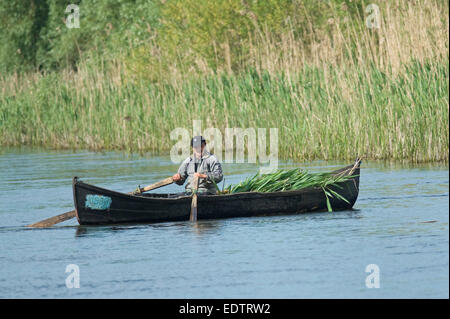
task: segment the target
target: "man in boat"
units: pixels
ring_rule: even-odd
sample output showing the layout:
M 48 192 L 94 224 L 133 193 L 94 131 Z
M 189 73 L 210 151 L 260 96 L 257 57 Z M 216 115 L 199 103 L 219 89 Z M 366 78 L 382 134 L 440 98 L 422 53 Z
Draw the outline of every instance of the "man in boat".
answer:
M 205 149 L 206 141 L 202 136 L 196 136 L 191 139 L 191 146 L 193 150 L 193 154 L 184 160 L 180 166 L 178 172 L 173 177 L 174 182 L 179 185 L 183 185 L 187 179 L 186 190 L 186 194 L 191 194 L 193 190 L 193 181 L 195 176 L 199 177 L 198 186 L 198 194 L 205 195 L 209 195 L 216 194 L 217 189 L 216 184 L 223 180 L 223 174 L 221 165 L 216 157 Z

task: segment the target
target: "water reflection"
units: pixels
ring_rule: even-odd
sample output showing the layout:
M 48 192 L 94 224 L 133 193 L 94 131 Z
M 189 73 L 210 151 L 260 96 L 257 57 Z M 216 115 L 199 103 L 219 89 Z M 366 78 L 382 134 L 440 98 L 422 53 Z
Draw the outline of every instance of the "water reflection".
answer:
M 179 222 L 171 222 L 148 224 L 124 224 L 95 226 L 81 225 L 76 226 L 75 237 L 83 237 L 108 233 L 118 232 L 149 228 L 156 229 L 161 229 L 166 228 L 174 230 L 180 230 L 183 232 L 192 232 L 198 235 L 203 235 L 216 233 L 219 229 L 221 224 L 221 220 L 200 220 L 196 222 L 185 221 Z
M 219 228 L 219 225 L 221 225 L 221 222 L 217 220 L 206 220 L 202 221 L 199 221 L 195 223 L 191 223 L 191 226 L 194 231 L 197 235 L 202 235 L 216 233 Z

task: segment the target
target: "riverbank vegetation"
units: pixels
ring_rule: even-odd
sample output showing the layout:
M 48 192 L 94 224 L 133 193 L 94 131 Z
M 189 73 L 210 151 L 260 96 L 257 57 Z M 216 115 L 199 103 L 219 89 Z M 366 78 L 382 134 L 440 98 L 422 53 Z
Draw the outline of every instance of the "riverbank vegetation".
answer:
M 193 119 L 202 119 L 204 127 L 279 128 L 279 157 L 296 160 L 323 159 L 353 159 L 359 154 L 371 159 L 392 159 L 416 162 L 448 161 L 449 125 L 448 3 L 444 1 L 381 1 L 374 7 L 363 1 L 252 1 L 232 0 L 220 2 L 202 1 L 118 1 L 80 1 L 80 29 L 69 29 L 60 21 L 66 5 L 48 1 L 48 5 L 19 8 L 9 2 L 2 3 L 3 24 L 13 25 L 19 15 L 32 15 L 34 22 L 18 23 L 15 33 L 1 26 L 0 39 L 5 45 L 0 48 L 0 144 L 4 146 L 35 145 L 56 148 L 121 149 L 131 151 L 149 151 L 168 152 L 175 142 L 170 140 L 170 132 L 177 127 L 191 128 Z M 8 10 L 19 10 L 15 17 Z

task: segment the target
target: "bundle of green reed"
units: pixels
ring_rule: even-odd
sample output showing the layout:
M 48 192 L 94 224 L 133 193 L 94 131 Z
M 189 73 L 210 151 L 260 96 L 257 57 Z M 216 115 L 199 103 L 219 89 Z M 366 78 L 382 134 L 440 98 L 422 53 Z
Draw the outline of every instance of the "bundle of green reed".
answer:
M 244 192 L 273 192 L 295 190 L 307 188 L 322 188 L 326 196 L 328 211 L 332 211 L 331 205 L 329 199 L 334 197 L 348 203 L 348 200 L 331 188 L 331 186 L 338 188 L 342 187 L 338 184 L 353 177 L 354 176 L 340 175 L 334 175 L 330 173 L 311 173 L 305 170 L 295 168 L 286 170 L 279 169 L 273 173 L 267 174 L 260 174 L 258 173 L 235 185 L 230 185 L 218 193 L 221 194 L 228 194 Z

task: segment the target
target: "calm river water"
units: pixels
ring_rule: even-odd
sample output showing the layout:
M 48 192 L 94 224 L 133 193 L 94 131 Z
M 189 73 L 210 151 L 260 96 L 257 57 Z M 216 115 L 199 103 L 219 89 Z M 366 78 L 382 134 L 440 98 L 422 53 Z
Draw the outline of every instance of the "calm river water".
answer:
M 107 188 L 127 192 L 135 189 L 138 184 L 144 186 L 171 175 L 179 168 L 166 157 L 141 156 L 110 152 L 106 153 L 4 149 L 0 151 L 0 298 L 321 298 L 449 298 L 449 167 L 444 165 L 407 165 L 363 161 L 359 197 L 352 211 L 328 213 L 312 213 L 294 216 L 240 218 L 200 222 L 196 225 L 188 222 L 177 222 L 148 225 L 93 227 L 79 226 L 74 219 L 48 229 L 28 229 L 26 225 L 73 209 L 71 182 L 72 176 L 79 176 L 82 180 Z M 255 165 L 227 164 L 224 168 L 226 177 L 225 184 L 235 183 L 256 172 Z M 303 167 L 315 171 L 331 170 L 350 163 L 317 161 L 308 163 L 283 163 L 283 167 Z M 65 269 L 70 264 L 78 265 L 80 288 L 69 289 L 65 280 L 76 273 Z M 379 273 L 379 288 L 367 288 L 366 277 L 374 278 Z M 172 185 L 155 192 L 177 192 L 183 190 L 180 186 Z M 371 264 L 378 266 L 378 271 L 366 269 Z

